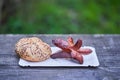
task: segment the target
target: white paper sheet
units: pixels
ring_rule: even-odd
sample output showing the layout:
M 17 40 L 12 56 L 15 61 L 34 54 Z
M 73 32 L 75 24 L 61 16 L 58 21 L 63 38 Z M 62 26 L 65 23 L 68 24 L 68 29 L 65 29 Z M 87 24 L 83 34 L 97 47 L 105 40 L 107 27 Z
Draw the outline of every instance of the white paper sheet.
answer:
M 90 67 L 95 67 L 99 66 L 99 62 L 97 57 L 96 52 L 94 47 L 86 46 L 83 48 L 88 48 L 92 49 L 92 53 L 88 55 L 83 55 L 84 61 L 84 63 L 83 64 L 79 64 L 77 61 L 69 59 L 62 58 L 58 59 L 54 59 L 50 58 L 44 61 L 40 62 L 31 62 L 24 60 L 20 58 L 19 63 L 20 66 L 25 67 L 29 67 L 27 66 L 34 67 L 87 67 L 92 66 Z M 51 47 L 52 51 L 52 53 L 56 52 L 57 51 L 61 49 L 56 47 Z

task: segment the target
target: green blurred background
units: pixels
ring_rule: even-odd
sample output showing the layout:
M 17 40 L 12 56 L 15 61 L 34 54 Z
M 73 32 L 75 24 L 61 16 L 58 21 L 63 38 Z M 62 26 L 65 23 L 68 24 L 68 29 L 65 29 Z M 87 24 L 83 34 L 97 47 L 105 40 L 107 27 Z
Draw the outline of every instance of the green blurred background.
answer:
M 120 32 L 120 0 L 1 0 L 0 5 L 0 29 L 0 33 L 2 34 L 6 34 L 10 33 L 15 34 L 70 34 L 68 33 L 73 34 L 119 34 Z

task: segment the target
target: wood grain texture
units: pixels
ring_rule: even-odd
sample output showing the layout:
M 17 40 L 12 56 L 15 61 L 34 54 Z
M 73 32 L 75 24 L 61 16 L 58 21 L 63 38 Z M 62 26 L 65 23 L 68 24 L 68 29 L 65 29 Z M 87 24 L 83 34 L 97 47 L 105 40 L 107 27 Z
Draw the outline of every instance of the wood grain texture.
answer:
M 79 35 L 74 34 L 58 35 L 48 35 L 44 34 L 30 35 L 16 35 L 8 34 L 6 35 L 0 35 L 0 80 L 39 80 L 120 80 L 120 35 Z M 57 68 L 29 68 L 24 68 L 19 66 L 18 63 L 19 58 L 14 51 L 14 47 L 16 42 L 21 38 L 26 37 L 33 37 L 31 36 L 35 36 L 40 38 L 51 46 L 54 46 L 51 41 L 51 40 L 59 37 L 60 38 L 67 39 L 68 36 L 72 36 L 76 41 L 79 37 L 80 38 L 83 40 L 83 46 L 91 46 L 96 48 L 96 52 L 100 63 L 100 66 L 96 68 Z

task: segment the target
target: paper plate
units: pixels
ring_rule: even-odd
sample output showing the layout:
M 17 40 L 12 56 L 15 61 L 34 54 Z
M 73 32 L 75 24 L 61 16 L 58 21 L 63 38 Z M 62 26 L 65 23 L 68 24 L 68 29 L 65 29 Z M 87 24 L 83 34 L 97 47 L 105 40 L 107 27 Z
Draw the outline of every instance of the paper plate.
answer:
M 32 67 L 95 67 L 99 66 L 99 62 L 97 57 L 96 52 L 94 47 L 86 46 L 82 48 L 88 48 L 92 49 L 92 53 L 88 55 L 83 55 L 84 61 L 84 63 L 82 64 L 80 64 L 75 60 L 63 58 L 55 59 L 50 58 L 44 61 L 40 62 L 31 62 L 24 60 L 20 58 L 19 63 L 20 66 L 25 67 L 29 67 L 27 66 Z M 52 53 L 54 53 L 59 50 L 62 50 L 60 48 L 56 47 L 51 47 L 52 51 Z

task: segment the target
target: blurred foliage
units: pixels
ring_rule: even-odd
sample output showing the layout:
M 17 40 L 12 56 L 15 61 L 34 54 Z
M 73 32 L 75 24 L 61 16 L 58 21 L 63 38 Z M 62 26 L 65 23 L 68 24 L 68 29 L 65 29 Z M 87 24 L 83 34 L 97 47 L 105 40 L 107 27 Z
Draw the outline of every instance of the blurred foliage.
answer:
M 108 34 L 119 34 L 120 32 L 120 4 L 120 0 L 23 0 L 17 8 L 17 12 L 12 16 L 10 16 L 5 24 L 1 27 L 0 32 L 1 33 L 12 33 L 17 34 L 15 33 L 35 34 L 39 33 L 46 34 L 66 34 L 72 33 L 76 34 L 77 33 L 82 34 L 86 33 L 87 34 L 96 34 L 94 33 L 101 34 L 101 33 Z

